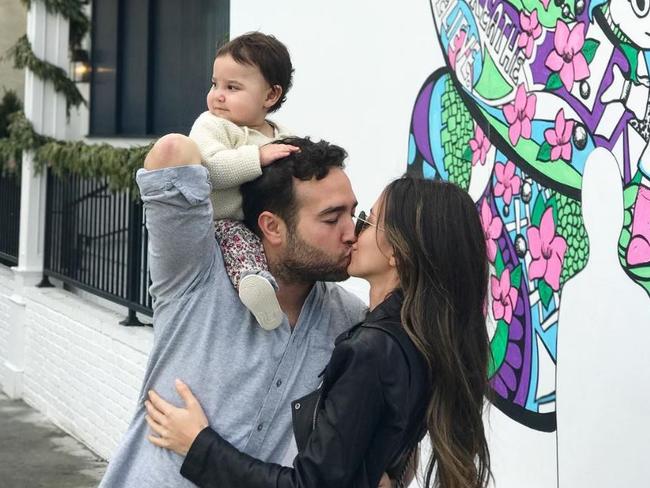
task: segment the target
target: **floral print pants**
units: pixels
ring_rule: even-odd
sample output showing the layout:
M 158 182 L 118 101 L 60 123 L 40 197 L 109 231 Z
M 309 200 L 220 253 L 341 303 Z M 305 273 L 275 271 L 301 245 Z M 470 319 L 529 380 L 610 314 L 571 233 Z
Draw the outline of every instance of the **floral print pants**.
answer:
M 268 266 L 261 241 L 243 222 L 229 219 L 215 220 L 215 236 L 221 248 L 226 271 L 234 287 L 238 289 L 241 278 L 247 274 L 257 274 L 262 271 L 268 271 Z

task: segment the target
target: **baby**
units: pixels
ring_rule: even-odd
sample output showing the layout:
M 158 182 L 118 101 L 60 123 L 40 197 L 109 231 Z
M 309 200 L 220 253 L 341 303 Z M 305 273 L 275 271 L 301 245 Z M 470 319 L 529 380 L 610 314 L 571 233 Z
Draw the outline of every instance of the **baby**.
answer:
M 261 168 L 298 150 L 295 146 L 269 143 L 290 135 L 284 128 L 266 118 L 269 113 L 278 110 L 286 98 L 286 94 L 291 86 L 293 69 L 287 48 L 274 37 L 256 31 L 233 39 L 218 50 L 213 67 L 212 84 L 207 96 L 208 111 L 201 114 L 194 123 L 189 136 L 199 146 L 203 164 L 208 170 L 211 183 L 216 235 L 222 250 L 226 270 L 243 303 L 252 313 L 261 327 L 270 331 L 281 324 L 283 317 L 276 295 L 277 284 L 269 271 L 260 239 L 244 225 L 240 185 L 261 175 Z

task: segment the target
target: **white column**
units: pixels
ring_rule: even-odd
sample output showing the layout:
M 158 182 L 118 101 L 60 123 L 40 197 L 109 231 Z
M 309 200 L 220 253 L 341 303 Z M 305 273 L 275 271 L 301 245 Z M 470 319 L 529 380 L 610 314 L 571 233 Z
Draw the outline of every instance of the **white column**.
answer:
M 43 268 L 46 190 L 46 174 L 36 174 L 32 152 L 24 152 L 21 173 L 21 207 L 18 266 L 13 268 L 16 286 L 14 293 L 11 297 L 11 326 L 9 334 L 9 353 L 5 363 L 8 373 L 4 389 L 11 398 L 21 398 L 23 389 L 23 377 L 25 362 L 26 300 L 31 288 L 41 280 Z M 68 46 L 69 22 L 61 16 L 48 13 L 43 2 L 35 1 L 31 5 L 27 18 L 27 34 L 35 54 L 39 58 L 61 67 L 67 72 L 69 64 Z M 66 115 L 66 105 L 65 98 L 54 91 L 53 85 L 38 78 L 27 69 L 25 81 L 25 113 L 38 133 L 62 139 L 65 135 Z

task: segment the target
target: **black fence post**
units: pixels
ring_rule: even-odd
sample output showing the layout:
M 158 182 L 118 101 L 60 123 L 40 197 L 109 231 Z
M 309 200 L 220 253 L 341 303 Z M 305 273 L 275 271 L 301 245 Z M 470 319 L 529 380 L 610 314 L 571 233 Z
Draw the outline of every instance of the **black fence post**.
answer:
M 18 173 L 14 173 L 6 174 L 0 173 L 0 262 L 12 266 L 18 264 L 20 219 L 21 182 Z
M 53 206 L 52 202 L 53 198 L 52 183 L 52 174 L 49 168 L 47 172 L 46 199 L 45 233 L 44 240 L 44 270 L 49 268 L 51 259 L 52 239 L 53 212 Z M 35 286 L 38 288 L 48 288 L 53 286 L 48 277 L 44 271 L 40 282 Z
M 142 266 L 141 254 L 142 252 L 142 223 L 143 209 L 140 201 L 131 199 L 128 210 L 129 216 L 127 254 L 127 299 L 132 302 L 137 303 L 139 298 L 140 293 Z M 129 307 L 128 316 L 119 323 L 126 326 L 141 326 L 145 325 L 137 317 L 135 310 Z

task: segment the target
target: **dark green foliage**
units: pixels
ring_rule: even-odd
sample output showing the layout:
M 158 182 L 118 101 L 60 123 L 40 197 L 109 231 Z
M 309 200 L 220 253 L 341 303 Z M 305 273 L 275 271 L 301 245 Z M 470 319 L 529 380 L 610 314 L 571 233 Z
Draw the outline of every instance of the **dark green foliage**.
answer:
M 56 91 L 63 94 L 65 98 L 68 111 L 71 105 L 77 107 L 86 103 L 73 81 L 68 78 L 67 74 L 63 69 L 48 62 L 41 60 L 34 55 L 31 45 L 26 35 L 23 35 L 17 42 L 7 53 L 8 57 L 13 58 L 14 68 L 18 69 L 22 69 L 26 68 L 33 72 L 36 76 L 43 80 L 52 82 Z
M 9 115 L 22 110 L 22 103 L 15 92 L 11 90 L 5 90 L 4 94 L 0 102 L 0 139 L 8 137 Z
M 9 116 L 8 137 L 0 140 L 0 173 L 19 169 L 23 150 L 33 151 L 36 168 L 40 171 L 48 167 L 57 174 L 72 173 L 88 178 L 107 178 L 111 189 L 130 189 L 133 196 L 138 196 L 134 175 L 136 170 L 142 166 L 146 155 L 153 144 L 131 148 L 119 148 L 106 144 L 87 144 L 82 141 L 62 141 L 37 134 L 21 110 Z

